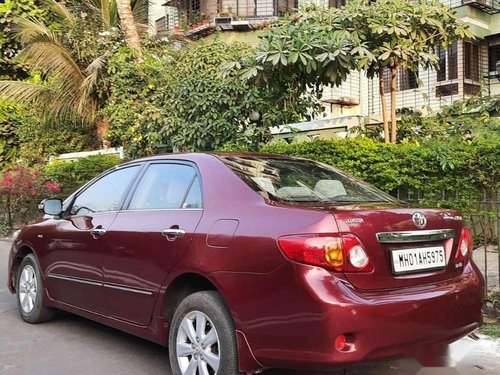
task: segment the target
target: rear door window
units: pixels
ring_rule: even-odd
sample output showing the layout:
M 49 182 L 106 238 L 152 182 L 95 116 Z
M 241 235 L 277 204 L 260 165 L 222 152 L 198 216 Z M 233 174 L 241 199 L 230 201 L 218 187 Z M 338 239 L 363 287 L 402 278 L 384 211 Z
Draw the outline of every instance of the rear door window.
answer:
M 199 185 L 199 181 L 195 169 L 189 165 L 179 164 L 166 164 L 153 164 L 149 166 L 138 185 L 131 199 L 128 209 L 133 210 L 166 209 L 195 208 L 201 208 L 201 191 Z

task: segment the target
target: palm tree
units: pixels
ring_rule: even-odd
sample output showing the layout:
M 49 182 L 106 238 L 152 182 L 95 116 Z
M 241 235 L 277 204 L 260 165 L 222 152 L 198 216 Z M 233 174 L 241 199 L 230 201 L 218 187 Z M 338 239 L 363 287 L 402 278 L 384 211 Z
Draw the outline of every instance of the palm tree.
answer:
M 131 0 L 116 0 L 116 2 L 118 13 L 121 23 L 127 45 L 137 50 L 139 60 L 142 56 L 141 44 L 135 21 L 133 15 L 131 3 Z
M 96 88 L 110 53 L 109 51 L 92 51 L 84 56 L 79 46 L 78 34 L 80 30 L 106 31 L 118 25 L 117 6 L 116 0 L 91 0 L 85 1 L 77 7 L 69 7 L 56 0 L 48 0 L 52 15 L 60 26 L 55 30 L 39 20 L 19 18 L 14 21 L 14 30 L 16 37 L 24 47 L 17 57 L 33 71 L 38 73 L 41 79 L 28 81 L 0 81 L 0 94 L 40 112 L 47 119 L 54 119 L 92 124 L 95 122 L 98 103 Z M 147 18 L 147 0 L 137 0 L 132 3 L 139 22 L 145 22 Z M 89 16 L 82 19 L 81 15 L 87 12 Z M 89 22 L 97 22 L 97 25 L 90 25 Z
M 107 30 L 108 29 L 113 26 L 118 26 L 120 22 L 119 21 L 118 5 L 116 0 L 86 0 L 85 2 L 86 6 L 102 14 L 103 23 Z M 142 28 L 147 26 L 148 18 L 148 14 L 149 0 L 131 0 L 129 5 L 131 8 L 134 21 Z

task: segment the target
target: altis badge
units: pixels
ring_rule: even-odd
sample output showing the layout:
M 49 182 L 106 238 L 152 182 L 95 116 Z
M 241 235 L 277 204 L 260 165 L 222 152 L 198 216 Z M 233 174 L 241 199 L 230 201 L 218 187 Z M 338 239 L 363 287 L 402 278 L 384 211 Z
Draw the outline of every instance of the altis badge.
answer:
M 364 219 L 360 218 L 351 218 L 347 219 L 344 219 L 345 223 L 350 224 L 360 224 L 364 223 Z

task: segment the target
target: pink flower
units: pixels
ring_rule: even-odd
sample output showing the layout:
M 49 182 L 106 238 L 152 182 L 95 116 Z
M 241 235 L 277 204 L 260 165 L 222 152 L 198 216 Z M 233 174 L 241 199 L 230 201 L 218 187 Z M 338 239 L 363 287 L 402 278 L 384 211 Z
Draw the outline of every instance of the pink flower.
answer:
M 55 192 L 60 192 L 61 189 L 60 184 L 48 181 L 45 183 L 45 187 L 50 191 Z
M 12 188 L 13 182 L 14 182 L 10 172 L 6 172 L 3 176 L 1 182 L 2 187 L 8 188 Z

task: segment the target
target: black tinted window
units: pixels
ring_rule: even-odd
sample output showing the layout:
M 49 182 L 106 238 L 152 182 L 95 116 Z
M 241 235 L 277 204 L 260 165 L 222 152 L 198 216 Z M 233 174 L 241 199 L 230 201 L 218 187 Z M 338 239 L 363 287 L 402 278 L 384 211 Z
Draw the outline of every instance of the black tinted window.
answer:
M 72 206 L 71 211 L 71 215 L 86 215 L 99 212 L 114 211 L 119 209 L 123 198 L 138 170 L 139 166 L 124 168 L 110 173 L 101 178 L 86 189 L 82 193 L 78 195 Z
M 191 194 L 192 187 L 197 181 L 195 169 L 189 166 L 178 164 L 153 164 L 148 169 L 142 178 L 129 205 L 129 209 L 172 209 L 185 207 L 184 203 L 187 196 Z
M 225 163 L 256 191 L 267 198 L 281 201 L 298 202 L 362 202 L 395 201 L 390 196 L 360 180 L 346 174 L 335 168 L 309 160 L 265 157 L 229 157 L 221 157 Z

